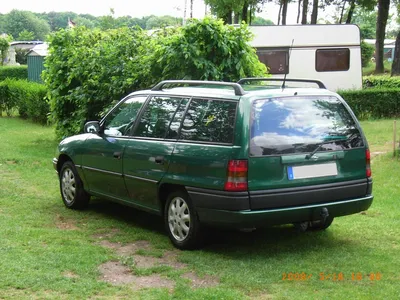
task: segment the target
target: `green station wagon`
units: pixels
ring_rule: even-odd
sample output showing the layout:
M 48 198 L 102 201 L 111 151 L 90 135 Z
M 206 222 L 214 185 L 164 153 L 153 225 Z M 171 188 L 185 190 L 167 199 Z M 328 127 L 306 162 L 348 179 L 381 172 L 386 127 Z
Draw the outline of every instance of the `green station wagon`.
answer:
M 336 217 L 357 213 L 368 209 L 372 202 L 372 182 L 368 144 L 357 120 L 349 107 L 339 95 L 325 89 L 320 81 L 288 80 L 281 85 L 276 85 L 273 79 L 250 78 L 234 83 L 204 81 L 163 81 L 150 90 L 137 91 L 124 98 L 100 121 L 92 121 L 85 124 L 85 133 L 64 139 L 59 145 L 53 163 L 59 175 L 61 195 L 64 203 L 68 208 L 79 209 L 87 206 L 91 195 L 122 203 L 163 217 L 168 235 L 175 246 L 182 249 L 196 248 L 201 244 L 205 226 L 221 226 L 233 228 L 250 228 L 291 223 L 303 230 L 319 230 L 327 228 Z M 305 82 L 318 85 L 314 88 L 288 87 L 290 82 Z

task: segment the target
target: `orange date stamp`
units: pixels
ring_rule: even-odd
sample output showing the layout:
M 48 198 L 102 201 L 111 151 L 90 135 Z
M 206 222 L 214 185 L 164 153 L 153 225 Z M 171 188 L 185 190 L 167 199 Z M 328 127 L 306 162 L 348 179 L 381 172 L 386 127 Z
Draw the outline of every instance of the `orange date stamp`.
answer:
M 354 272 L 346 274 L 342 272 L 334 273 L 321 272 L 315 277 L 321 281 L 343 281 L 347 280 L 352 281 L 360 281 L 364 280 L 375 281 L 380 281 L 382 278 L 382 274 L 379 272 L 372 272 L 368 274 L 363 274 L 360 272 Z M 287 272 L 289 273 L 284 272 L 282 275 L 282 281 L 306 281 L 312 279 L 314 274 L 303 272 Z

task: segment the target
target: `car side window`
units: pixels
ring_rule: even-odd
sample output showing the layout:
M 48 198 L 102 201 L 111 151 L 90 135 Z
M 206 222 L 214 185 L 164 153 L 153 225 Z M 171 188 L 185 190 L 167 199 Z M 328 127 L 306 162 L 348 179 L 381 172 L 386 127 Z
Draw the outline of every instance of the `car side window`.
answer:
M 182 116 L 184 110 L 188 99 L 176 97 L 154 96 L 145 108 L 135 132 L 134 136 L 140 137 L 161 138 L 167 138 L 172 139 L 177 138 L 177 134 L 180 121 L 179 116 Z
M 180 138 L 183 140 L 200 141 L 205 142 L 228 143 L 233 143 L 234 127 L 236 114 L 237 102 L 224 100 L 200 99 L 192 99 L 182 125 Z
M 139 96 L 135 97 L 129 98 L 122 103 L 114 109 L 112 111 L 106 118 L 104 124 L 104 134 L 110 136 L 126 136 L 130 135 L 133 126 L 140 110 L 143 104 L 146 100 L 148 96 Z

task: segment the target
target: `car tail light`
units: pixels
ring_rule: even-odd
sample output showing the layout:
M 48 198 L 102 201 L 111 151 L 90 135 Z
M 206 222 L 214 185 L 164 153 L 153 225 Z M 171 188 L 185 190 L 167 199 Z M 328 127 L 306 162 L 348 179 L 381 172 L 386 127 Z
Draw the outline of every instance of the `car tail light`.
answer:
M 227 191 L 247 191 L 248 187 L 247 177 L 248 169 L 248 164 L 247 160 L 231 160 L 228 162 L 227 175 L 227 180 L 225 184 L 224 189 Z
M 371 177 L 372 176 L 372 172 L 370 162 L 370 153 L 369 149 L 366 149 L 366 174 L 367 178 Z

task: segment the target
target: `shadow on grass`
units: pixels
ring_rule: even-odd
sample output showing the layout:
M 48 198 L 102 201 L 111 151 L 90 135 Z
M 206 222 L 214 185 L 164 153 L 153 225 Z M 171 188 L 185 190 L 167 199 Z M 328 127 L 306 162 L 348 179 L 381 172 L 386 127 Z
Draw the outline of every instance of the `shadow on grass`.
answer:
M 242 232 L 237 230 L 233 230 L 217 228 L 207 228 L 205 232 L 206 236 L 205 243 L 201 251 L 218 254 L 219 253 L 235 258 L 247 258 L 250 253 L 253 257 L 258 255 L 263 256 L 278 256 L 290 253 L 298 253 L 316 251 L 319 249 L 328 248 L 332 250 L 337 249 L 338 251 L 347 245 L 351 248 L 352 244 L 351 239 L 345 239 L 335 236 L 335 224 L 333 223 L 332 228 L 324 231 L 300 233 L 294 229 L 291 225 L 278 226 L 258 229 L 252 232 Z M 146 236 L 152 238 L 151 234 L 162 235 L 167 239 L 167 234 L 164 228 L 163 219 L 158 216 L 116 203 L 100 199 L 95 199 L 90 205 L 88 209 L 93 213 L 97 214 L 106 219 L 125 223 L 147 233 Z

